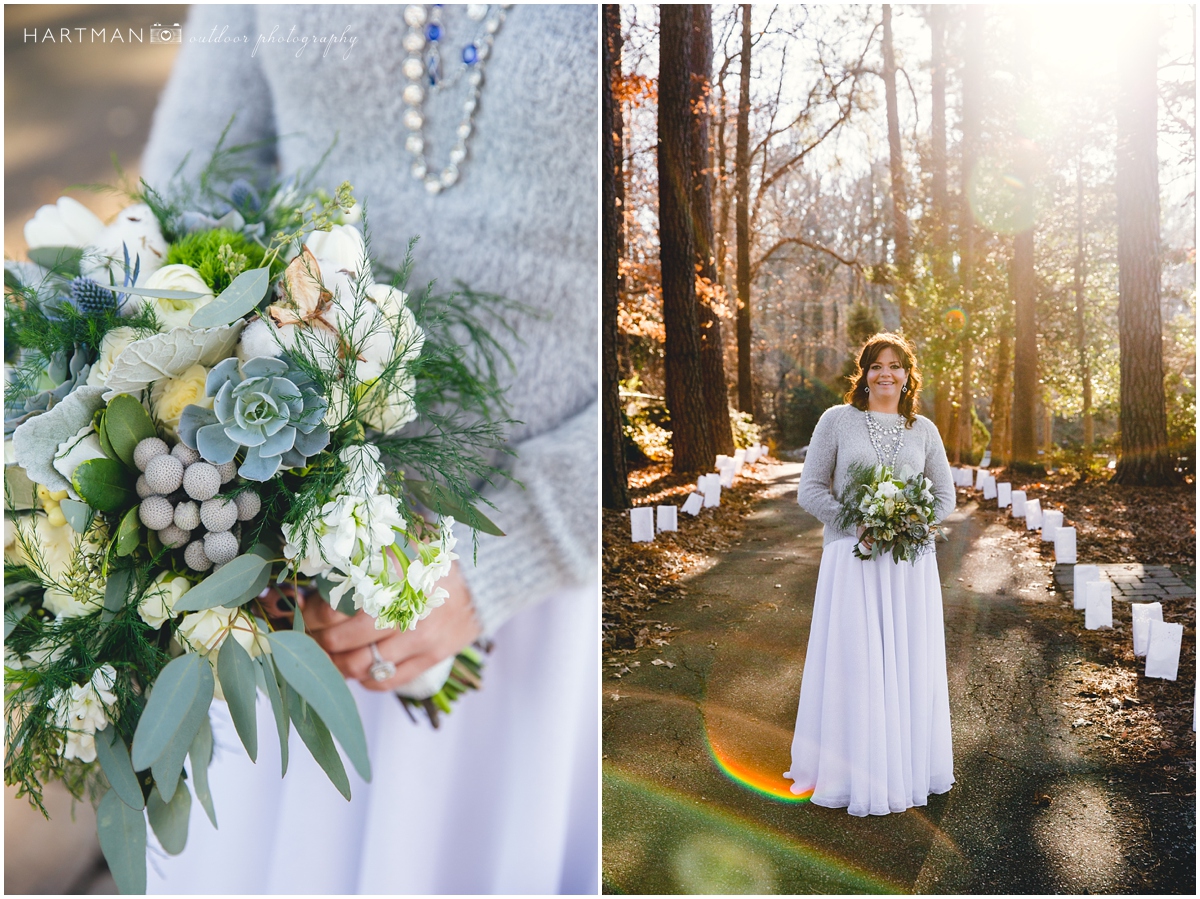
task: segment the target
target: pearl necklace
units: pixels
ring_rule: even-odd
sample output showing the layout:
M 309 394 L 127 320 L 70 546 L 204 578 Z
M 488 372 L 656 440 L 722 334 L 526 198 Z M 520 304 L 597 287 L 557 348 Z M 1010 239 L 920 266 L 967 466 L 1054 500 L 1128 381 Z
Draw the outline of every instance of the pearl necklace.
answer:
M 904 438 L 904 422 L 903 417 L 896 425 L 889 427 L 884 427 L 873 419 L 872 413 L 868 410 L 865 414 L 869 439 L 875 452 L 880 465 L 894 469 L 899 453 L 903 446 Z M 885 452 L 891 456 L 889 461 L 889 456 L 885 456 Z
M 403 115 L 403 123 L 408 132 L 404 146 L 412 158 L 410 173 L 415 180 L 422 181 L 428 193 L 434 196 L 458 182 L 460 167 L 467 157 L 467 144 L 474 131 L 474 119 L 484 81 L 484 69 L 496 36 L 504 22 L 507 10 L 511 5 L 468 4 L 466 8 L 467 19 L 480 23 L 475 37 L 464 46 L 461 54 L 462 64 L 451 78 L 446 78 L 443 71 L 440 52 L 444 31 L 441 21 L 441 5 L 407 5 L 404 10 L 404 19 L 408 28 L 401 43 L 407 54 L 401 69 L 407 82 L 402 92 L 402 98 L 407 107 Z M 463 117 L 455 130 L 456 141 L 448 154 L 448 163 L 439 172 L 431 171 L 426 154 L 428 144 L 425 137 L 423 104 L 430 91 L 455 87 L 464 76 L 468 86 L 467 96 L 461 107 Z

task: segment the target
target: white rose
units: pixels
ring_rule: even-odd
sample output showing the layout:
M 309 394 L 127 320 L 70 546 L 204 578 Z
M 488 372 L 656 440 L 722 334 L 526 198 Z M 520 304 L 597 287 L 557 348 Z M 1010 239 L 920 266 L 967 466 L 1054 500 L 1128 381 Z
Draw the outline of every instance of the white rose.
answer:
M 152 385 L 150 397 L 151 409 L 156 419 L 171 436 L 175 438 L 182 411 L 189 405 L 195 405 L 207 409 L 213 409 L 214 398 L 206 394 L 206 382 L 209 370 L 202 365 L 195 364 L 178 376 L 161 378 Z
M 158 222 L 149 206 L 145 204 L 135 204 L 125 209 L 94 239 L 87 246 L 80 268 L 81 274 L 103 284 L 113 283 L 120 285 L 124 283 L 124 253 L 128 250 L 131 273 L 140 258 L 139 284 L 145 284 L 147 277 L 163 266 L 167 255 L 168 246 L 161 233 Z M 130 311 L 137 305 L 131 302 Z
M 417 417 L 414 399 L 416 387 L 415 376 L 405 371 L 397 377 L 398 382 L 393 389 L 388 389 L 388 385 L 377 382 L 367 392 L 363 407 L 364 419 L 366 425 L 383 433 L 392 433 Z
M 54 468 L 70 482 L 77 467 L 82 463 L 89 460 L 107 458 L 101 446 L 98 435 L 93 424 L 89 423 L 74 436 L 59 444 L 52 464 Z M 73 486 L 70 492 L 74 495 Z
M 229 631 L 232 618 L 236 614 L 236 610 L 222 607 L 217 607 L 184 615 L 176 636 L 194 651 L 204 655 L 218 651 Z
M 121 326 L 112 329 L 107 332 L 102 340 L 97 360 L 92 365 L 86 382 L 88 386 L 99 387 L 106 386 L 108 377 L 116 361 L 128 346 L 139 338 L 133 328 L 126 326 Z
M 328 231 L 314 231 L 306 237 L 305 244 L 317 260 L 326 287 L 333 291 L 328 278 L 336 272 L 348 273 L 352 281 L 364 270 L 370 280 L 370 269 L 362 233 L 354 225 L 335 225 Z
M 62 196 L 55 204 L 41 206 L 24 228 L 25 241 L 31 249 L 45 246 L 52 247 L 85 247 L 95 242 L 105 229 L 102 220 L 76 200 Z
M 189 590 L 191 585 L 186 578 L 174 576 L 167 572 L 162 572 L 148 587 L 138 605 L 138 615 L 151 627 L 158 628 L 173 616 L 175 603 Z
M 170 264 L 157 269 L 142 285 L 147 288 L 194 292 L 202 294 L 201 298 L 187 300 L 155 297 L 142 300 L 158 315 L 162 332 L 176 328 L 189 327 L 192 314 L 215 299 L 213 293 L 196 270 L 185 264 Z
M 407 305 L 408 294 L 388 285 L 380 284 L 371 284 L 366 293 L 376 304 L 385 319 L 389 322 L 395 339 L 393 344 L 396 352 L 406 361 L 412 361 L 420 354 L 425 338 L 423 330 L 418 326 L 411 310 Z

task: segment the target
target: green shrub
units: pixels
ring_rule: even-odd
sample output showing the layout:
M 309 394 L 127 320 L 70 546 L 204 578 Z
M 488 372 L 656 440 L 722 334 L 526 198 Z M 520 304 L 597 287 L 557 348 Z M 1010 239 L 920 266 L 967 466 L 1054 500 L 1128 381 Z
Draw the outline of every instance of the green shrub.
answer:
M 824 411 L 842 401 L 842 396 L 820 381 L 801 371 L 799 383 L 786 392 L 783 403 L 778 415 L 778 426 L 781 445 L 790 448 L 808 445 L 817 422 Z

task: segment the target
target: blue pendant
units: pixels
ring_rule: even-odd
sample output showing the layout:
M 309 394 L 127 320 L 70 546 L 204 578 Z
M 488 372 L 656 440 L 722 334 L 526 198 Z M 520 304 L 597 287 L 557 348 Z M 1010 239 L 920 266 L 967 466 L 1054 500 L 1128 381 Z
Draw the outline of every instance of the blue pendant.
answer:
M 478 51 L 475 45 L 469 44 L 463 48 L 462 55 L 463 62 L 468 65 L 473 65 L 478 59 Z
M 439 24 L 435 23 L 430 23 L 427 27 L 426 32 L 426 36 L 429 41 L 439 41 L 441 34 L 441 29 Z

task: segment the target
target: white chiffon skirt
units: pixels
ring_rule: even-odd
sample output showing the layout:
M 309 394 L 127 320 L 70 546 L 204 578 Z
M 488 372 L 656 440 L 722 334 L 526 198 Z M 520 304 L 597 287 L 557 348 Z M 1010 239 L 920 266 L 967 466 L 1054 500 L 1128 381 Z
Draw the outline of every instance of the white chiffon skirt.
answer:
M 929 795 L 949 791 L 954 779 L 941 589 L 935 554 L 930 551 L 913 563 L 895 563 L 889 555 L 869 562 L 853 556 L 854 537 L 827 544 L 822 554 L 792 750 L 791 791 L 799 796 L 810 793 L 812 803 L 831 808 L 846 808 L 851 815 L 886 814 L 925 805 Z
M 250 894 L 504 893 L 513 894 L 596 893 L 598 888 L 598 655 L 596 590 L 562 591 L 503 625 L 484 667 L 484 690 L 464 696 L 435 732 L 424 719 L 412 724 L 394 696 L 366 691 L 351 683 L 367 732 L 373 778 L 368 785 L 345 763 L 354 799 L 345 802 L 292 729 L 288 775 L 281 779 L 278 739 L 269 703 L 258 697 L 258 764 L 250 762 L 222 702 L 213 703 L 212 717 L 216 747 L 209 777 L 219 828 L 215 831 L 197 801 L 192 804 L 187 845 L 181 856 L 167 857 L 150 835 L 149 893 Z

